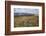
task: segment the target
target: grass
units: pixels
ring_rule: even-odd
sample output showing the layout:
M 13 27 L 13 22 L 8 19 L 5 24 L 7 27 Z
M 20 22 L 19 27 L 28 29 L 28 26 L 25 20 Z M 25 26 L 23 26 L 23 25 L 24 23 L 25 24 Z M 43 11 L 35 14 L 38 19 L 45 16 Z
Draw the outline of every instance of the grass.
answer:
M 28 27 L 39 26 L 38 20 L 39 22 L 38 18 L 39 20 L 38 16 L 14 16 L 14 27 Z

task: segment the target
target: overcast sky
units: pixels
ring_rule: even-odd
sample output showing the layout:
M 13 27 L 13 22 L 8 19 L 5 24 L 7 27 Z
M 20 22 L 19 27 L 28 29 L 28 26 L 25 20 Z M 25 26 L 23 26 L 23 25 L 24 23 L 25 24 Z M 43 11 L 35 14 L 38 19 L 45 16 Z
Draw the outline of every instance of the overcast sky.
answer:
M 14 13 L 27 13 L 38 14 L 39 13 L 39 9 L 35 9 L 27 8 L 14 8 Z

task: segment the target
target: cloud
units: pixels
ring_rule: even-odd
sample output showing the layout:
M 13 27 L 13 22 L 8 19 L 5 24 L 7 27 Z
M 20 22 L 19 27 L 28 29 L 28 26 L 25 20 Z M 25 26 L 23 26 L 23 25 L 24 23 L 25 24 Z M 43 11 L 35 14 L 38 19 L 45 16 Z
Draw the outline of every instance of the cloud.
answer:
M 27 13 L 38 14 L 39 13 L 39 9 L 35 9 L 27 8 L 14 8 L 14 13 Z

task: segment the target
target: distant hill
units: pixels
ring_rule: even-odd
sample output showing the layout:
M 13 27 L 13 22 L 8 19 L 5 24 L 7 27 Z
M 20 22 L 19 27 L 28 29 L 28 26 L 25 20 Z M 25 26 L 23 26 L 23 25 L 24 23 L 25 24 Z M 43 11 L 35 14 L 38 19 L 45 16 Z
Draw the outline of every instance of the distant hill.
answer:
M 14 13 L 14 16 L 32 16 L 33 15 L 38 16 L 38 14 L 26 13 Z

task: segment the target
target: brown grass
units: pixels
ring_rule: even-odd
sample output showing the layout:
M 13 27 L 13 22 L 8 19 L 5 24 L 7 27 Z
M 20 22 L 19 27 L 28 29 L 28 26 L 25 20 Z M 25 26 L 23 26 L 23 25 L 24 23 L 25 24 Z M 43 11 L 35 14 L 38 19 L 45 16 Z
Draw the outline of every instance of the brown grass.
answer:
M 36 26 L 38 23 L 38 17 L 36 16 L 17 16 L 15 17 L 14 18 L 14 25 L 17 26 L 15 25 L 19 25 L 23 24 L 24 27 L 24 24 L 32 24 Z

